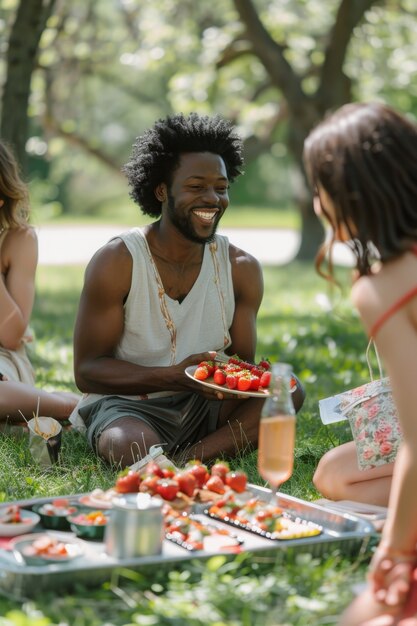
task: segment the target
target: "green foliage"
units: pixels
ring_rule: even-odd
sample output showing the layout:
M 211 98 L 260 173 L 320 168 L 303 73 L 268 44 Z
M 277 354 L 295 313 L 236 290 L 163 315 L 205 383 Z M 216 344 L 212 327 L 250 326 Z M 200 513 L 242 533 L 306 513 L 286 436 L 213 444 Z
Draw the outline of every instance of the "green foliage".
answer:
M 78 216 L 94 216 L 108 203 L 126 202 L 125 183 L 119 169 L 127 159 L 134 139 L 158 118 L 177 111 L 222 114 L 235 121 L 247 142 L 247 173 L 237 181 L 235 201 L 284 206 L 299 194 L 300 180 L 289 155 L 293 138 L 288 133 L 285 94 L 272 84 L 266 70 L 242 35 L 244 29 L 232 0 L 202 0 L 198 2 L 165 0 L 118 2 L 74 0 L 70 3 L 58 3 L 40 41 L 39 61 L 31 83 L 30 135 L 27 147 L 31 158 L 29 174 L 33 182 L 34 207 L 42 219 L 70 212 Z M 411 114 L 417 109 L 416 64 L 414 50 L 416 27 L 414 0 L 384 1 L 374 3 L 354 31 L 348 47 L 343 72 L 354 83 L 353 95 L 356 100 L 382 99 Z M 253 3 L 270 35 L 284 50 L 285 58 L 301 82 L 302 90 L 313 98 L 319 85 L 325 51 L 341 0 L 257 1 Z M 3 2 L 0 24 L 0 36 L 7 43 L 19 1 Z M 0 60 L 0 76 L 5 77 L 5 54 Z M 300 119 L 300 131 L 306 122 Z
M 364 559 L 350 559 L 337 553 L 319 557 L 282 551 L 263 558 L 245 555 L 183 563 L 179 566 L 166 565 L 155 570 L 149 567 L 144 572 L 118 571 L 105 585 L 91 589 L 77 586 L 70 596 L 50 592 L 23 604 L 12 599 L 0 598 L 0 626 L 52 625 L 91 626 L 175 625 L 200 626 L 309 626 L 313 623 L 332 623 L 352 596 L 352 584 L 363 580 L 369 550 Z M 316 276 L 312 267 L 294 263 L 287 266 L 265 268 L 265 296 L 259 316 L 258 336 L 258 355 L 289 362 L 306 386 L 307 400 L 298 417 L 294 475 L 281 489 L 309 501 L 318 497 L 311 482 L 315 466 L 326 449 L 350 438 L 345 425 L 322 426 L 318 413 L 318 399 L 362 382 L 368 377 L 365 356 L 366 337 L 345 296 L 338 293 L 330 294 L 325 282 Z M 18 499 L 88 492 L 96 487 L 107 488 L 114 484 L 117 468 L 108 467 L 95 456 L 78 433 L 66 430 L 63 434 L 61 462 L 48 471 L 41 470 L 31 459 L 27 446 L 27 435 L 14 433 L 0 438 L 0 502 Z M 41 386 L 75 389 L 72 380 L 72 330 L 83 273 L 82 267 L 41 267 L 38 272 L 37 299 L 32 322 L 37 334 L 35 362 Z M 247 471 L 251 482 L 263 484 L 256 467 L 257 453 L 249 450 L 230 463 Z M 347 285 L 349 279 L 349 271 L 340 269 L 337 277 Z

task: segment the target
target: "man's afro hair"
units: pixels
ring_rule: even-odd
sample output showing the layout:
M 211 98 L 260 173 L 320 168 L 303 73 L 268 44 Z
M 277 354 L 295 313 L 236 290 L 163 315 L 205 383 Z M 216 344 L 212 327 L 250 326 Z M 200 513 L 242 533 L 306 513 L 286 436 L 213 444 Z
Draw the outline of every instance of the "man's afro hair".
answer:
M 131 157 L 122 170 L 126 175 L 131 188 L 130 197 L 140 206 L 143 213 L 153 217 L 159 217 L 161 213 L 161 203 L 155 198 L 155 188 L 164 181 L 169 186 L 172 180 L 172 174 L 178 166 L 181 154 L 192 152 L 209 152 L 219 155 L 224 161 L 230 183 L 242 173 L 243 159 L 243 141 L 235 131 L 231 123 L 218 116 L 201 116 L 196 113 L 192 113 L 187 116 L 180 114 L 169 116 L 165 119 L 158 120 L 151 129 L 144 132 L 134 143 Z

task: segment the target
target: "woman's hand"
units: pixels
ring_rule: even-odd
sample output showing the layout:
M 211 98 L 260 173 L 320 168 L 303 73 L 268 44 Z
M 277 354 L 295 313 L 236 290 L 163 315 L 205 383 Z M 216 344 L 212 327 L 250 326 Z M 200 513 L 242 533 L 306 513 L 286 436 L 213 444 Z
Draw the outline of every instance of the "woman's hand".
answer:
M 404 604 L 408 596 L 411 584 L 413 570 L 417 562 L 417 553 L 414 551 L 408 552 L 396 550 L 380 543 L 370 564 L 369 577 L 371 587 L 377 601 L 385 604 L 391 607 L 400 606 Z

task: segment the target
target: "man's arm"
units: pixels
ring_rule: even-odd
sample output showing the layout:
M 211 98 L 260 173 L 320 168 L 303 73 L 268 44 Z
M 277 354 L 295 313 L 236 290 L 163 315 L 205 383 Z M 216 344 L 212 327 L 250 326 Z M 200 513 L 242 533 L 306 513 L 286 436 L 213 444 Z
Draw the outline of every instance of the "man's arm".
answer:
M 124 304 L 129 292 L 132 273 L 132 258 L 123 241 L 118 239 L 109 243 L 97 252 L 87 267 L 74 333 L 74 367 L 76 384 L 81 391 L 92 393 L 136 395 L 165 390 L 180 390 L 191 389 L 195 391 L 198 385 L 184 375 L 184 368 L 211 357 L 208 353 L 192 355 L 181 363 L 170 367 L 147 367 L 116 359 L 115 352 L 124 328 Z
M 235 312 L 230 332 L 232 344 L 228 350 L 229 354 L 236 354 L 245 360 L 253 361 L 255 357 L 257 336 L 256 327 L 256 318 L 262 300 L 264 288 L 262 270 L 259 262 L 254 257 L 230 244 L 229 252 L 232 268 L 232 275 L 235 298 Z

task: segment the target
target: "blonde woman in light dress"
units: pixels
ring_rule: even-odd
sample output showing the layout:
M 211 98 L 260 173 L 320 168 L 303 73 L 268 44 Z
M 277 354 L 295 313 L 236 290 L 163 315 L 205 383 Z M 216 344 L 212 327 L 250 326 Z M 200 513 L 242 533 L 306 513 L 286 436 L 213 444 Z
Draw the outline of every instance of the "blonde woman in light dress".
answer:
M 35 375 L 27 353 L 26 346 L 33 338 L 28 328 L 35 296 L 35 277 L 38 259 L 38 243 L 35 231 L 28 223 L 28 213 L 29 205 L 27 188 L 20 176 L 18 165 L 10 148 L 0 139 L 0 429 L 7 423 L 22 422 L 24 418 L 29 420 L 38 410 L 40 415 L 50 416 L 61 421 L 67 419 L 79 399 L 78 395 L 71 392 L 49 392 L 35 387 Z

